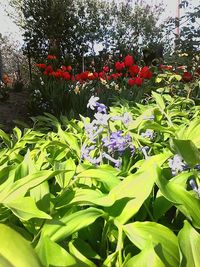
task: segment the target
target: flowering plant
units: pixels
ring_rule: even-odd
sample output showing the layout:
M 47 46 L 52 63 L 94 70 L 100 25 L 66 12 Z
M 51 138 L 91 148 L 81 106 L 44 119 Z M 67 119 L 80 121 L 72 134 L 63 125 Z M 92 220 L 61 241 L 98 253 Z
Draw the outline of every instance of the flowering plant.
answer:
M 144 93 L 145 89 L 150 90 L 146 87 L 146 83 L 151 79 L 153 74 L 149 67 L 146 66 L 141 68 L 134 63 L 134 58 L 130 55 L 126 56 L 123 62 L 110 62 L 109 65 L 105 65 L 99 72 L 92 70 L 84 71 L 80 73 L 74 73 L 73 69 L 69 64 L 68 66 L 62 65 L 58 67 L 58 61 L 51 55 L 49 55 L 47 63 L 39 63 L 35 65 L 40 71 L 40 75 L 35 77 L 33 84 L 33 91 L 36 86 L 42 96 L 42 100 L 48 103 L 45 107 L 55 105 L 49 110 L 43 110 L 53 112 L 56 114 L 62 113 L 66 113 L 66 110 L 63 110 L 62 107 L 68 107 L 68 113 L 70 111 L 77 116 L 80 114 L 88 115 L 86 107 L 88 101 L 92 94 L 97 94 L 105 104 L 109 105 L 115 98 L 120 97 L 133 100 L 139 100 Z M 55 98 L 58 94 L 59 99 Z M 65 104 L 66 98 L 67 96 L 67 101 Z M 61 87 L 61 90 L 57 89 Z M 32 106 L 35 106 L 34 102 Z
M 172 97 L 167 94 L 160 95 L 153 92 L 148 105 L 131 103 L 126 101 L 121 105 L 117 105 L 107 108 L 95 94 L 91 97 L 87 105 L 93 114 L 91 118 L 83 117 L 79 120 L 69 120 L 64 115 L 58 119 L 50 114 L 33 118 L 34 128 L 23 131 L 16 127 L 10 135 L 0 130 L 0 173 L 3 178 L 0 187 L 0 229 L 3 234 L 0 235 L 0 255 L 13 265 L 17 261 L 19 265 L 46 266 L 142 266 L 151 259 L 158 266 L 184 266 L 186 259 L 190 267 L 199 265 L 199 234 L 200 224 L 199 219 L 200 165 L 200 119 L 200 107 L 195 105 L 193 100 L 182 97 Z M 4 248 L 12 243 L 12 254 Z M 23 252 L 16 244 L 20 243 L 23 247 Z

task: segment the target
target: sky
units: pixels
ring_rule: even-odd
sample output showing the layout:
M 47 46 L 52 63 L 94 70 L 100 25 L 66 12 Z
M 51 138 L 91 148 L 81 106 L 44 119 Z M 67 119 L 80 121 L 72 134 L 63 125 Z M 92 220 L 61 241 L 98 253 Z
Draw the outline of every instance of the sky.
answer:
M 18 44 L 21 45 L 23 44 L 22 33 L 18 27 L 12 22 L 11 18 L 8 17 L 2 5 L 7 6 L 8 6 L 8 4 L 9 0 L 0 0 L 0 33 L 3 35 L 10 35 L 12 39 L 20 43 Z M 143 0 L 150 5 L 153 4 L 161 4 L 163 1 L 163 4 L 165 8 L 165 10 L 162 17 L 162 20 L 166 19 L 168 17 L 175 17 L 177 13 L 177 4 L 178 0 Z M 197 5 L 199 2 L 199 0 L 190 0 L 190 1 L 193 5 Z M 119 1 L 123 1 L 125 0 L 121 0 Z M 118 1 L 120 0 L 115 0 Z

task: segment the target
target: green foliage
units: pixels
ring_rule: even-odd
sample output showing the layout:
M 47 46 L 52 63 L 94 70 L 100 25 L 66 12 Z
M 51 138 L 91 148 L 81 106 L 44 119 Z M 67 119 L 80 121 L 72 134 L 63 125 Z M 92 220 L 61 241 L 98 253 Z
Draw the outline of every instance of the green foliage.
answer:
M 28 0 L 16 1 L 10 0 L 11 6 L 15 8 L 22 19 L 20 24 L 18 18 L 14 18 L 24 30 L 25 52 L 35 59 L 41 58 L 47 55 L 47 53 L 54 54 L 63 59 L 71 58 L 75 58 L 81 68 L 82 56 L 86 53 L 94 57 L 96 53 L 95 48 L 96 43 L 103 45 L 102 55 L 116 51 L 119 53 L 127 54 L 127 52 L 133 51 L 141 52 L 142 47 L 158 46 L 162 41 L 163 34 L 162 27 L 157 25 L 158 20 L 163 10 L 160 6 L 156 5 L 152 7 L 138 1 L 126 4 L 122 2 L 120 4 L 115 2 L 101 1 L 81 0 L 72 1 L 68 0 L 61 1 L 55 0 L 48 1 L 44 0 L 36 1 Z
M 10 135 L 0 130 L 0 220 L 2 229 L 0 239 L 0 263 L 4 266 L 40 266 L 38 258 L 43 266 L 119 266 L 151 266 L 166 267 L 183 266 L 198 266 L 199 258 L 198 248 L 200 244 L 199 235 L 200 222 L 199 205 L 199 149 L 200 145 L 198 132 L 200 107 L 194 105 L 194 101 L 181 97 L 172 97 L 166 94 L 153 93 L 148 105 L 138 104 L 124 101 L 110 108 L 109 115 L 113 117 L 121 117 L 125 112 L 130 114 L 132 119 L 127 125 L 118 119 L 110 120 L 109 126 L 102 126 L 103 130 L 99 135 L 99 145 L 103 138 L 118 130 L 130 135 L 135 152 L 130 159 L 130 154 L 126 153 L 122 156 L 122 167 L 114 167 L 112 162 L 103 160 L 96 165 L 83 157 L 83 144 L 92 145 L 84 128 L 85 121 L 89 123 L 91 119 L 82 117 L 80 121 L 74 119 L 70 120 L 63 116 L 58 119 L 50 114 L 33 118 L 34 122 L 34 128 L 21 130 L 16 127 Z M 184 168 L 171 163 L 177 155 L 182 156 L 181 163 Z M 103 152 L 101 145 L 90 152 L 95 156 L 98 151 Z M 145 134 L 150 128 L 154 135 L 150 137 Z M 144 153 L 145 146 L 150 147 Z M 195 188 L 191 182 L 196 183 Z

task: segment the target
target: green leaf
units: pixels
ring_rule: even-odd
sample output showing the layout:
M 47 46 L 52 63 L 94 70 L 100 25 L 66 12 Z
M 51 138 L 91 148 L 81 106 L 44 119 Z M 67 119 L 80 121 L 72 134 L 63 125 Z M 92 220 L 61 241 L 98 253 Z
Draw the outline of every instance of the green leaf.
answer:
M 123 226 L 123 228 L 127 236 L 131 241 L 134 244 L 141 250 L 145 249 L 149 241 L 149 239 L 151 239 L 156 253 L 165 265 L 167 267 L 172 267 L 179 266 L 179 257 L 178 242 L 177 238 L 173 232 L 171 230 L 164 226 L 160 224 L 153 222 L 134 222 L 136 223 L 131 223 Z
M 77 247 L 77 243 L 73 241 L 72 241 L 70 242 L 69 243 L 69 250 L 72 255 L 78 259 L 80 263 L 79 263 L 80 265 L 78 266 L 83 267 L 81 266 L 86 267 L 95 267 L 97 266 L 84 255 L 81 253 Z
M 69 267 L 67 266 L 79 267 L 75 258 L 71 255 L 63 248 L 59 245 L 51 240 L 48 236 L 46 236 L 41 239 L 40 240 L 35 250 L 41 261 L 43 265 L 43 266 L 47 267 L 51 266 L 60 267 Z
M 190 124 L 185 127 L 181 128 L 180 132 L 178 132 L 178 139 L 191 140 L 199 149 L 200 147 L 200 119 L 194 119 L 194 120 L 190 122 Z
M 74 175 L 76 170 L 76 166 L 73 159 L 71 157 L 64 162 L 55 162 L 55 170 L 64 170 L 66 171 L 57 175 L 56 176 L 56 180 L 61 188 L 63 188 L 67 187 L 67 186 Z
M 165 214 L 173 205 L 173 203 L 172 203 L 163 196 L 160 190 L 159 189 L 156 195 L 156 198 L 153 205 L 153 215 L 156 220 L 157 220 L 164 215 L 165 215 Z
M 45 181 L 53 177 L 59 173 L 60 173 L 60 171 L 56 171 L 45 170 L 32 174 L 28 175 L 12 184 L 8 189 L 0 193 L 0 202 L 7 202 L 15 199 L 25 195 L 27 192 L 29 190 L 40 184 Z
M 84 210 L 78 211 L 72 214 L 68 214 L 59 220 L 53 220 L 48 223 L 45 224 L 42 231 L 42 236 L 48 236 L 54 241 L 60 241 L 83 228 L 86 227 L 91 224 L 98 218 L 106 214 L 102 210 L 95 208 L 89 208 Z
M 129 220 L 133 216 L 137 213 L 144 202 L 148 197 L 152 190 L 154 184 L 159 174 L 157 168 L 157 164 L 162 165 L 166 161 L 170 154 L 168 153 L 164 153 L 149 158 L 141 164 L 138 172 L 127 177 L 118 185 L 111 190 L 107 197 L 107 199 L 115 200 L 115 204 L 111 207 L 105 210 L 109 213 L 109 215 L 114 217 L 117 221 L 123 224 Z
M 110 190 L 118 184 L 120 183 L 119 177 L 118 179 L 112 172 L 111 172 L 99 169 L 90 169 L 85 171 L 84 171 L 77 175 L 77 178 L 83 178 L 96 179 L 101 182 L 106 186 L 108 190 Z
M 0 264 L 3 262 L 7 264 L 3 265 L 0 265 L 0 266 L 5 267 L 29 267 L 27 266 L 36 267 L 41 267 L 39 260 L 35 252 L 29 243 L 15 231 L 7 226 L 3 224 L 0 224 L 0 234 L 1 232 L 0 239 Z
M 159 77 L 156 77 L 155 81 L 156 83 L 160 83 L 163 79 Z
M 192 167 L 196 166 L 195 165 L 200 163 L 200 153 L 198 149 L 191 140 L 183 140 L 173 139 L 173 144 L 176 151 L 179 155 L 181 155 L 184 160 Z
M 195 227 L 200 228 L 200 219 L 199 221 L 200 215 L 200 203 L 199 199 L 196 198 L 188 191 L 182 186 L 178 184 L 175 183 L 174 180 L 170 181 L 167 180 L 162 177 L 162 175 L 159 175 L 156 183 L 164 196 L 167 199 L 173 203 L 189 220 L 191 220 Z M 190 175 L 189 173 L 188 176 Z
M 8 134 L 6 134 L 1 128 L 0 130 L 0 137 L 7 146 L 9 148 L 13 147 L 12 146 L 12 142 Z
M 118 251 L 115 251 L 115 252 L 107 256 L 107 257 L 103 263 L 103 267 L 111 267 L 116 266 L 116 262 L 118 254 Z
M 200 245 L 200 235 L 185 219 L 184 224 L 184 226 L 180 231 L 178 235 L 178 240 L 180 248 L 181 254 L 181 263 L 180 267 L 195 267 L 199 266 L 200 262 L 200 255 L 199 251 Z
M 164 263 L 161 260 L 156 253 L 153 247 L 151 239 L 150 239 L 145 248 L 137 255 L 131 258 L 128 262 L 123 265 L 123 267 L 160 267 L 165 267 Z
M 92 204 L 102 206 L 112 206 L 115 200 L 107 195 L 102 193 L 101 191 L 89 189 L 87 189 L 77 188 L 72 191 L 67 191 L 62 195 L 59 197 L 57 202 L 56 203 L 56 208 L 61 208 L 67 205 L 73 204 L 80 205 L 90 205 Z
M 156 102 L 158 106 L 161 110 L 164 110 L 165 108 L 165 104 L 163 99 L 161 95 L 155 92 L 152 92 L 152 95 Z
M 61 129 L 61 127 L 58 128 L 58 133 L 61 139 L 61 141 L 66 142 L 68 145 L 70 149 L 74 150 L 79 157 L 80 157 L 80 146 L 79 146 L 77 137 L 76 137 L 71 133 L 66 132 Z
M 156 178 L 156 168 L 152 168 L 141 171 L 139 171 L 136 173 L 131 175 L 126 178 L 117 186 L 110 191 L 108 197 L 116 200 L 115 204 L 111 207 L 106 209 L 110 216 L 114 217 L 116 220 L 122 224 L 126 223 L 129 219 L 135 215 L 151 192 Z
M 7 207 L 18 217 L 23 220 L 29 220 L 32 218 L 38 218 L 47 219 L 51 219 L 51 216 L 38 209 L 32 197 L 22 197 L 22 198 L 18 198 L 14 200 L 6 202 L 3 202 L 3 204 Z

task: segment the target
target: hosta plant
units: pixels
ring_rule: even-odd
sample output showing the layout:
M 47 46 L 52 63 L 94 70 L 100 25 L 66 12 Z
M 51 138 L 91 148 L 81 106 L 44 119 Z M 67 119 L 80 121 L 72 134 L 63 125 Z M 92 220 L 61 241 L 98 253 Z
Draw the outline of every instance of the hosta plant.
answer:
M 6 229 L 6 234 L 0 237 L 0 260 L 4 266 L 23 266 L 21 262 L 27 266 L 117 266 L 121 267 L 140 266 L 198 266 L 200 260 L 198 250 L 200 243 L 200 188 L 199 184 L 200 148 L 200 116 L 200 107 L 195 105 L 193 101 L 182 97 L 172 97 L 167 94 L 152 93 L 149 104 L 119 103 L 109 109 L 94 95 L 88 103 L 89 118 L 83 117 L 79 120 L 69 120 L 64 116 L 57 118 L 49 114 L 35 117 L 33 128 L 22 131 L 16 127 L 10 135 L 1 130 L 0 169 L 0 220 L 2 229 Z M 23 259 L 17 247 L 14 248 L 16 260 L 14 264 L 7 240 L 26 247 Z

